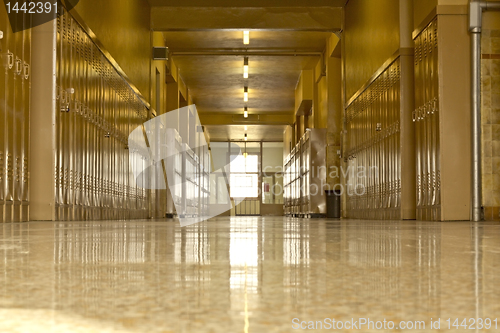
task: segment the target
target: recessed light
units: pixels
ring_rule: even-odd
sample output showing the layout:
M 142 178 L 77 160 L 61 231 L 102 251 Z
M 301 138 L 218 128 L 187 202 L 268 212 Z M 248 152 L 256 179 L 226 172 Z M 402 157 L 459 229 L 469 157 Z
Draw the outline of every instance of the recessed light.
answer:
M 244 60 L 244 71 L 243 76 L 244 78 L 248 78 L 249 76 L 249 66 L 248 57 L 245 57 Z
M 248 45 L 249 43 L 249 31 L 243 31 L 243 44 Z

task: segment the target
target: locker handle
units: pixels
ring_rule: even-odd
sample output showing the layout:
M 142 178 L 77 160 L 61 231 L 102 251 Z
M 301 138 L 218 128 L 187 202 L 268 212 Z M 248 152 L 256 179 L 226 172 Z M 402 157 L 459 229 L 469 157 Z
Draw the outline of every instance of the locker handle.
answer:
M 418 110 L 419 110 L 419 120 L 423 120 L 425 117 L 425 107 L 421 106 Z
M 434 113 L 438 111 L 437 106 L 437 98 L 434 98 L 433 100 L 432 113 Z
M 22 63 L 21 59 L 17 58 L 19 59 L 16 59 L 16 67 L 15 72 L 18 76 L 19 75 L 22 73 Z
M 66 95 L 67 95 L 65 90 L 62 90 L 62 88 L 60 93 L 61 103 L 65 104 L 66 102 L 66 98 L 67 100 Z
M 27 79 L 29 78 L 30 70 L 30 65 L 26 63 L 24 63 L 24 78 Z
M 14 65 L 14 54 L 8 51 L 7 50 L 8 69 L 12 69 L 12 68 Z

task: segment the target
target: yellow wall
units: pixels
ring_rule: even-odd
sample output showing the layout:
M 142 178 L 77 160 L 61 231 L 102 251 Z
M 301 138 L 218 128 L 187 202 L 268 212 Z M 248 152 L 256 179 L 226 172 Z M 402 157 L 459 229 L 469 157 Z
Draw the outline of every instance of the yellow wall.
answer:
M 483 15 L 483 29 L 498 30 L 500 30 L 500 12 L 485 12 Z
M 150 99 L 150 74 L 151 52 L 150 15 L 150 8 L 147 0 L 134 0 L 130 1 L 116 0 L 87 0 L 80 1 L 74 9 L 83 20 L 95 34 L 99 40 L 116 61 L 130 79 L 137 87 L 144 97 L 148 100 Z
M 309 120 L 311 128 L 327 128 L 328 106 L 328 95 L 327 76 L 322 76 L 324 70 L 324 59 L 319 59 L 316 65 L 314 72 L 314 91 L 313 110 L 312 115 Z
M 438 5 L 467 5 L 469 2 L 469 0 L 439 0 L 438 3 Z M 416 0 L 418 1 L 420 0 Z
M 384 63 L 389 58 L 399 49 L 399 0 L 350 0 L 346 6 L 345 11 L 345 27 L 344 32 L 345 44 L 345 66 L 346 98 L 347 100 L 354 95 L 358 89 L 364 85 L 370 78 Z
M 414 14 L 414 29 L 418 28 L 425 19 L 432 11 L 437 5 L 437 0 L 414 0 L 413 2 Z
M 165 74 L 165 70 L 167 62 L 166 60 L 152 60 L 151 73 L 151 104 L 152 108 L 156 110 L 157 115 L 163 114 L 166 110 L 166 91 Z M 153 46 L 161 47 L 165 47 L 165 43 L 162 32 L 152 32 Z M 157 105 L 156 100 L 157 102 L 156 93 L 157 95 L 156 78 L 156 72 L 158 71 L 160 75 L 160 99 L 160 105 Z
M 314 106 L 314 128 L 327 128 L 328 106 L 328 92 L 327 79 L 324 75 L 317 84 L 317 94 L 318 96 L 317 101 L 317 105 Z

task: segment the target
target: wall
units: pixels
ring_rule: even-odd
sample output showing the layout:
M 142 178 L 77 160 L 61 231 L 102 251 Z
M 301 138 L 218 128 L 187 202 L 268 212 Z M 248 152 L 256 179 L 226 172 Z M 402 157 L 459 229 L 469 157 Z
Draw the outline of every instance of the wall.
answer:
M 499 220 L 500 194 L 500 29 L 496 30 L 484 29 L 482 36 L 482 108 L 481 112 L 482 120 L 482 154 L 483 202 L 485 217 L 486 220 Z
M 129 1 L 115 0 L 86 0 L 80 2 L 72 11 L 77 13 L 94 33 L 105 48 L 109 52 L 129 78 L 137 87 L 144 97 L 149 101 L 150 99 L 150 83 L 151 45 L 150 22 L 150 8 L 147 0 L 133 0 Z
M 345 69 L 346 101 L 350 99 L 370 78 L 374 73 L 378 69 L 382 66 L 385 61 L 397 51 L 399 47 L 399 0 L 350 0 L 346 6 L 345 11 L 345 25 L 343 34 L 345 50 Z
M 341 62 L 340 58 L 334 57 L 329 57 L 327 61 L 328 101 L 327 137 L 327 169 L 330 170 L 341 167 L 340 158 L 337 151 L 341 149 L 341 142 L 340 138 L 342 129 L 341 121 L 343 112 L 341 97 L 342 86 L 341 77 Z M 337 184 L 341 183 L 341 178 L 334 177 L 330 177 L 330 172 L 327 173 L 327 183 L 332 189 Z
M 420 26 L 420 25 L 432 11 L 432 10 L 436 8 L 438 0 L 415 0 L 417 1 L 413 1 L 414 25 L 414 29 L 415 29 Z
M 496 30 L 500 30 L 500 13 L 498 12 L 484 12 L 483 15 L 483 29 L 487 30 L 489 29 Z
M 150 99 L 152 108 L 156 111 L 157 115 L 162 114 L 166 112 L 166 83 L 165 72 L 167 61 L 163 60 L 152 60 L 151 65 L 151 95 Z M 163 34 L 159 32 L 152 32 L 152 40 L 153 46 L 162 47 L 166 46 L 164 41 Z M 157 71 L 159 74 L 159 80 L 160 86 L 156 88 L 156 75 Z M 157 94 L 158 90 L 160 94 L 159 98 L 157 98 Z M 159 105 L 155 102 L 158 100 L 160 101 Z
M 282 172 L 283 168 L 283 147 L 276 147 L 275 148 L 276 144 L 263 143 L 262 160 L 262 171 L 266 173 L 278 172 Z

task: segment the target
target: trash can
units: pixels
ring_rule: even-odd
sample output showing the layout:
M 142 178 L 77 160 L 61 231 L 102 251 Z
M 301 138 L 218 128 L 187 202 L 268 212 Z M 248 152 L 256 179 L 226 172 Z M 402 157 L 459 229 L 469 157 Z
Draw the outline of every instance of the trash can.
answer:
M 341 191 L 339 190 L 325 190 L 326 199 L 327 211 L 327 215 L 326 213 L 327 218 L 340 218 L 341 207 L 340 203 Z

